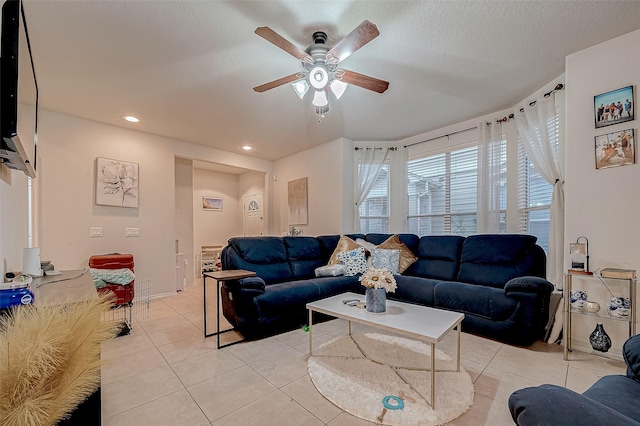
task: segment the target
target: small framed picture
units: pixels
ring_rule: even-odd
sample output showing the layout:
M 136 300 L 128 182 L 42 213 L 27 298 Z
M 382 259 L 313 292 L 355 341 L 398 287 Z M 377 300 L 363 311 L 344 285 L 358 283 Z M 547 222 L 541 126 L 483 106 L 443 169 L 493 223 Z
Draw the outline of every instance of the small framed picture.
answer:
M 223 199 L 218 197 L 211 197 L 203 196 L 202 201 L 203 206 L 203 210 L 212 211 L 217 211 L 219 212 L 223 211 Z
M 632 85 L 609 92 L 594 96 L 594 109 L 595 127 L 598 128 L 634 120 L 634 91 Z
M 625 130 L 606 134 L 595 137 L 595 153 L 596 169 L 635 164 L 635 133 L 634 129 L 627 129 Z

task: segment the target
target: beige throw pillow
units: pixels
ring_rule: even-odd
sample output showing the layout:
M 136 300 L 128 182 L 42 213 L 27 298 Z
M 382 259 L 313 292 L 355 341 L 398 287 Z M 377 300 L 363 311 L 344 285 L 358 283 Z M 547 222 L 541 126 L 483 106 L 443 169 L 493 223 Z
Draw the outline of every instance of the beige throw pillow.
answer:
M 330 258 L 328 264 L 331 265 L 340 264 L 338 257 L 338 253 L 350 251 L 360 247 L 355 241 L 346 236 L 342 235 L 339 240 L 337 244 L 336 248 Z
M 377 247 L 379 249 L 396 249 L 400 250 L 400 255 L 398 269 L 398 273 L 402 274 L 409 266 L 417 260 L 417 258 L 405 244 L 401 242 L 397 234 L 390 237 Z

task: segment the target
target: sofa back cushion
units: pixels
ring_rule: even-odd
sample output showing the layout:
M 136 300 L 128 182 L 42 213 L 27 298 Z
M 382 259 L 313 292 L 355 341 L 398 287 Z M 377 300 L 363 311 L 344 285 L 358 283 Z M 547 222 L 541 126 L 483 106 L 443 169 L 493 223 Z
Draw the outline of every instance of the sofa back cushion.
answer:
M 223 255 L 222 259 L 223 269 L 243 269 L 253 271 L 266 282 L 264 284 L 271 284 L 291 280 L 293 276 L 290 265 L 286 248 L 283 239 L 279 237 L 265 236 L 258 237 L 235 237 L 228 240 L 228 245 L 223 251 Z
M 458 273 L 460 257 L 464 240 L 464 237 L 452 235 L 445 235 L 443 236 L 423 236 L 419 240 L 416 252 L 418 259 L 403 274 L 415 276 L 452 281 L 456 279 Z
M 469 236 L 465 239 L 462 249 L 459 272 L 457 281 L 485 285 L 494 287 L 503 288 L 506 282 L 513 278 L 523 276 L 536 276 L 544 278 L 546 269 L 546 258 L 543 251 L 536 243 L 537 238 L 531 235 L 509 234 L 485 234 Z
M 419 238 L 416 234 L 401 233 L 397 234 L 400 241 L 404 244 L 415 254 L 416 254 L 419 242 Z M 365 235 L 365 240 L 378 246 L 395 234 L 370 233 Z
M 284 237 L 283 240 L 286 248 L 289 261 L 294 279 L 300 279 L 311 278 L 315 276 L 315 269 L 326 264 L 323 259 L 321 253 L 321 249 L 319 241 L 314 237 L 301 237 Z

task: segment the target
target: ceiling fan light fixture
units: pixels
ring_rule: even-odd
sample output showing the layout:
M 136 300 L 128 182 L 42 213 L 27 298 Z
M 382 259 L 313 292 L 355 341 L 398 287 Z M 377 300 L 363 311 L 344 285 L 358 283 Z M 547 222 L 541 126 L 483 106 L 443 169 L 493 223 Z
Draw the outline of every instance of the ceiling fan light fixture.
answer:
M 334 79 L 330 84 L 330 88 L 333 93 L 336 97 L 336 99 L 340 99 L 343 94 L 348 86 L 348 84 L 343 82 L 339 80 Z
M 323 107 L 327 105 L 328 105 L 328 101 L 325 90 L 316 90 L 313 99 L 312 104 L 317 107 Z
M 292 83 L 292 86 L 294 90 L 298 97 L 302 100 L 307 92 L 310 86 L 306 79 L 301 79 Z
M 316 114 L 320 116 L 320 117 L 324 117 L 324 113 L 325 115 L 329 110 L 329 106 L 328 104 L 324 106 L 316 106 L 315 108 Z
M 322 66 L 315 66 L 309 73 L 309 83 L 316 89 L 323 89 L 327 85 L 328 81 L 328 73 L 326 69 Z

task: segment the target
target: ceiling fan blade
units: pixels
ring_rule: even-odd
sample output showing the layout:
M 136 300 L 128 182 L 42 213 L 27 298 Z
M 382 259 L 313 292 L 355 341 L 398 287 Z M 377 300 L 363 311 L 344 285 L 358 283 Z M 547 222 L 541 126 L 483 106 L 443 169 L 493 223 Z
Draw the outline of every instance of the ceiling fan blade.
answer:
M 312 57 L 308 54 L 294 45 L 290 42 L 268 27 L 258 27 L 255 31 L 256 34 L 300 60 L 306 62 L 312 63 L 313 61 Z
M 372 77 L 352 71 L 345 70 L 341 80 L 346 83 L 351 84 L 370 90 L 380 93 L 384 93 L 389 87 L 389 82 Z
M 254 87 L 253 90 L 257 92 L 261 93 L 266 91 L 297 80 L 299 77 L 298 73 L 283 77 L 279 79 Z
M 366 20 L 353 30 L 332 48 L 326 55 L 327 60 L 337 63 L 345 59 L 357 50 L 375 38 L 379 35 L 379 31 L 376 25 L 367 20 Z

